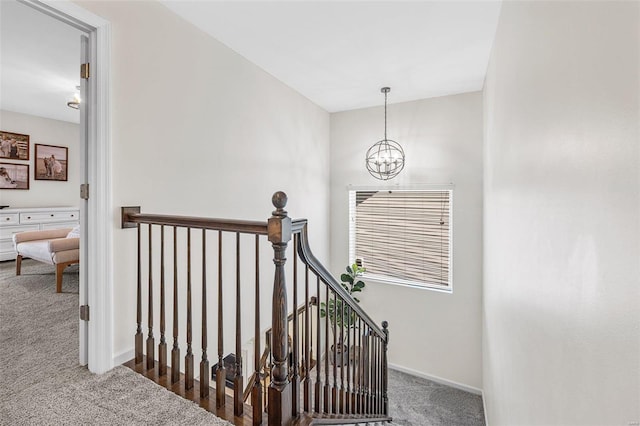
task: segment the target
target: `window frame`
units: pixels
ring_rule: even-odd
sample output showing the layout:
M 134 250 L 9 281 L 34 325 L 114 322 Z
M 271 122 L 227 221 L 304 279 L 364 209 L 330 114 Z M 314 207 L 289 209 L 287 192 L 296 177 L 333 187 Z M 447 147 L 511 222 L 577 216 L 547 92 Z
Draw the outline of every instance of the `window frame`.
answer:
M 454 282 L 453 275 L 454 240 L 453 242 L 454 218 L 454 184 L 447 184 L 443 185 L 426 185 L 404 186 L 347 186 L 348 218 L 348 253 L 350 265 L 355 262 L 355 239 L 356 229 L 354 216 L 356 192 L 367 191 L 385 191 L 408 192 L 441 192 L 445 191 L 449 192 L 449 228 L 448 237 L 449 241 L 448 272 L 448 286 L 410 280 L 406 280 L 398 278 L 364 272 L 362 279 L 376 283 L 387 284 L 423 290 L 427 290 L 452 294 Z

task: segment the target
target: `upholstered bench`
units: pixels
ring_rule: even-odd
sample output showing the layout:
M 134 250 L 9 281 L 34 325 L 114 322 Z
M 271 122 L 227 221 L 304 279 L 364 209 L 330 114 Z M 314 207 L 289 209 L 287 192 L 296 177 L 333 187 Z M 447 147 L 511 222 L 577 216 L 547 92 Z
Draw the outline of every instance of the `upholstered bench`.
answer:
M 29 258 L 52 265 L 56 265 L 56 293 L 62 292 L 62 282 L 63 272 L 66 267 L 70 265 L 79 263 L 79 227 L 72 228 L 24 232 L 15 234 L 13 238 L 14 243 L 17 254 L 16 261 L 16 275 L 21 275 L 21 264 L 22 258 Z

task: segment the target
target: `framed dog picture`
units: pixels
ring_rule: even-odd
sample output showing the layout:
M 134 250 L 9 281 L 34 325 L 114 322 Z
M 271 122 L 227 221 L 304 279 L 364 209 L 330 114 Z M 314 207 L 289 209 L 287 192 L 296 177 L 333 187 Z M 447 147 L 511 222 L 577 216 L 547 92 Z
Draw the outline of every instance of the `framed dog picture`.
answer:
M 29 135 L 0 131 L 0 158 L 15 160 L 29 160 Z
M 0 189 L 16 189 L 29 190 L 29 164 L 0 163 Z
M 66 147 L 37 144 L 35 146 L 35 180 L 68 181 L 68 148 Z

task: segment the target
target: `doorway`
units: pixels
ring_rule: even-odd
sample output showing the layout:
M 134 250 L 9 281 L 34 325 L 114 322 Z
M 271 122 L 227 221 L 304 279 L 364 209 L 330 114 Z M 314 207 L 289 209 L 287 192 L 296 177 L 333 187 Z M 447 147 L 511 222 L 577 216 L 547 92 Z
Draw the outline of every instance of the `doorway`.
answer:
M 112 320 L 112 213 L 110 183 L 110 82 L 109 78 L 110 58 L 109 44 L 110 38 L 110 26 L 108 21 L 67 0 L 55 1 L 17 0 L 28 6 L 82 32 L 77 66 L 80 85 L 80 97 L 82 101 L 80 111 L 80 173 L 83 186 L 83 194 L 77 187 L 81 217 L 79 307 L 85 307 L 83 319 L 79 319 L 79 364 L 88 366 L 89 371 L 100 374 L 107 371 L 113 367 L 112 343 L 113 339 Z M 83 66 L 81 75 L 81 63 L 90 65 Z

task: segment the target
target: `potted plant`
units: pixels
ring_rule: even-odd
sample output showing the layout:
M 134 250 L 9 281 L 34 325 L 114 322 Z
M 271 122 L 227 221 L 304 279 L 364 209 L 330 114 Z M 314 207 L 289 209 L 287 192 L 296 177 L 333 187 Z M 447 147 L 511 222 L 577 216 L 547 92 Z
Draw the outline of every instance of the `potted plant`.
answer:
M 320 316 L 324 319 L 327 315 L 331 323 L 331 331 L 336 330 L 336 344 L 331 346 L 331 353 L 330 360 L 333 364 L 334 352 L 337 366 L 343 365 L 348 362 L 347 355 L 347 349 L 344 344 L 345 332 L 354 326 L 357 319 L 355 313 L 349 310 L 348 305 L 344 303 L 341 299 L 331 299 L 327 302 L 320 303 Z M 346 267 L 346 273 L 341 273 L 341 285 L 358 304 L 360 301 L 354 294 L 363 290 L 365 283 L 358 278 L 367 270 L 357 260 L 356 263 Z

